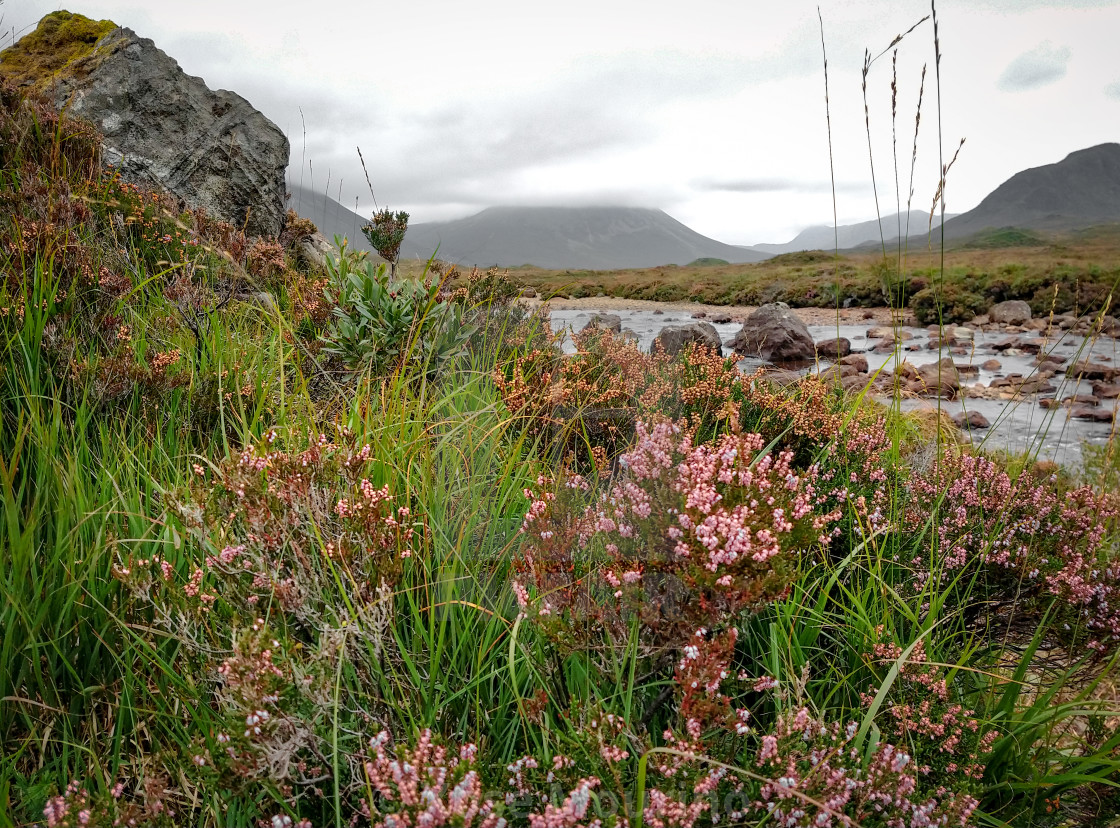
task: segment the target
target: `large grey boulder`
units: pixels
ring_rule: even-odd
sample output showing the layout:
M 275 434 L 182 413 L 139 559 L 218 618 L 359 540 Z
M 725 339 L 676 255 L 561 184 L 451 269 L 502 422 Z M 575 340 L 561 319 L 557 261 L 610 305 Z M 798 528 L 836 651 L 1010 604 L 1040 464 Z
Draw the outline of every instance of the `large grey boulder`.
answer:
M 1012 325 L 1023 325 L 1031 321 L 1032 315 L 1030 307 L 1025 301 L 1017 300 L 1008 300 L 994 305 L 990 310 L 988 315 L 991 322 Z
M 690 345 L 702 345 L 712 350 L 718 355 L 722 355 L 722 344 L 718 333 L 711 323 L 704 321 L 700 321 L 682 325 L 667 325 L 658 334 L 653 343 L 654 353 L 659 348 L 671 356 L 676 356 Z
M 289 159 L 289 142 L 281 130 L 242 97 L 230 91 L 209 89 L 202 79 L 186 75 L 175 60 L 128 28 L 114 28 L 50 77 L 49 83 L 27 83 L 44 89 L 58 107 L 95 124 L 104 135 L 104 156 L 128 181 L 161 187 L 190 204 L 253 235 L 277 237 L 285 219 L 285 172 Z M 77 15 L 57 11 L 39 24 L 60 31 L 70 21 L 91 22 Z
M 618 335 L 622 328 L 622 321 L 620 316 L 616 314 L 602 313 L 593 313 L 585 326 L 584 330 L 602 329 Z
M 774 364 L 804 363 L 814 361 L 816 354 L 813 339 L 803 321 L 795 315 L 787 304 L 778 302 L 764 305 L 748 316 L 740 330 L 729 345 L 740 356 L 759 357 Z

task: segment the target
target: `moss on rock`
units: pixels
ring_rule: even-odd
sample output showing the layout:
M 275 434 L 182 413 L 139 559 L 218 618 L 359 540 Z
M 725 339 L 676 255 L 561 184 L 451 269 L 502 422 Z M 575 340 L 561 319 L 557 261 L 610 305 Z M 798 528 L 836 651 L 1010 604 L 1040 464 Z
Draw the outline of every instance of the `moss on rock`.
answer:
M 72 73 L 94 52 L 99 41 L 118 27 L 112 20 L 97 20 L 66 11 L 56 11 L 45 16 L 34 31 L 0 54 L 0 77 L 19 86 L 31 87 L 34 91 L 45 91 L 58 78 Z

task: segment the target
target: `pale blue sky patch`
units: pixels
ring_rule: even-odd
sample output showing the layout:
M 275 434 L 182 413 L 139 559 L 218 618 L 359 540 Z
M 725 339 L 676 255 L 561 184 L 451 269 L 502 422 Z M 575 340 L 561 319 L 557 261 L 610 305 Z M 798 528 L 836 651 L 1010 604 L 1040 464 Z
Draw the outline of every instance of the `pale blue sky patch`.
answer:
M 1037 88 L 1060 80 L 1066 76 L 1069 62 L 1072 56 L 1072 49 L 1067 46 L 1057 46 L 1048 41 L 1044 41 L 1032 49 L 1018 56 L 1009 64 L 1000 77 L 999 87 L 1005 91 L 1019 92 Z

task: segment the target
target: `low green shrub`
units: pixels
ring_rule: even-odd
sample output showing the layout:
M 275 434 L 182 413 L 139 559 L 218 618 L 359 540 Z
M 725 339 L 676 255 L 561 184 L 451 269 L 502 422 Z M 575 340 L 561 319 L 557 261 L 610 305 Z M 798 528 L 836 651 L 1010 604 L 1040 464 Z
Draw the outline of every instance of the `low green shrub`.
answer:
M 987 310 L 990 302 L 983 296 L 956 285 L 946 285 L 942 287 L 928 287 L 915 293 L 910 300 L 910 307 L 919 323 L 924 324 L 966 322 Z
M 460 306 L 440 300 L 440 283 L 429 280 L 391 280 L 384 264 L 378 266 L 346 248 L 345 240 L 335 238 L 341 255 L 337 258 L 329 257 L 327 267 L 329 276 L 328 299 L 334 304 L 332 321 L 322 338 L 325 352 L 339 358 L 349 371 L 368 371 L 375 375 L 391 373 L 407 363 L 424 367 L 427 372 L 438 370 L 462 351 L 476 328 L 463 320 Z

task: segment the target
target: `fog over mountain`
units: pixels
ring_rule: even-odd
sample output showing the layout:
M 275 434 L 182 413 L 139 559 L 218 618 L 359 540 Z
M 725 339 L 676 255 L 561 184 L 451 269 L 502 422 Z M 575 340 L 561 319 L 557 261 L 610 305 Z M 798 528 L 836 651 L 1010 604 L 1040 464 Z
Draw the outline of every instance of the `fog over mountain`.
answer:
M 834 229 L 825 225 L 807 228 L 789 242 L 745 247 L 726 244 L 699 234 L 661 210 L 626 207 L 491 207 L 465 219 L 411 225 L 402 248 L 402 257 L 428 258 L 434 254 L 444 260 L 464 265 L 515 267 L 526 263 L 549 269 L 614 269 L 682 265 L 701 258 L 721 259 L 734 263 L 759 261 L 776 254 L 814 249 L 833 249 Z M 1108 143 L 1073 152 L 1060 162 L 1018 172 L 989 195 L 974 209 L 945 221 L 945 239 L 960 240 L 988 229 L 1011 227 L 1047 231 L 1074 230 L 1120 220 L 1120 143 Z M 291 208 L 314 221 L 327 238 L 343 234 L 358 249 L 372 250 L 359 228 L 369 220 L 326 195 L 292 184 Z M 839 249 L 878 245 L 883 237 L 890 246 L 909 226 L 911 243 L 926 241 L 929 227 L 938 228 L 941 216 L 931 217 L 921 210 L 870 221 L 838 227 Z
M 733 262 L 754 262 L 768 258 L 768 254 L 716 241 L 697 233 L 660 210 L 624 207 L 492 207 L 468 218 L 446 222 L 418 224 L 409 228 L 401 255 L 427 258 L 437 250 L 439 259 L 467 265 L 490 266 L 514 266 L 528 264 L 550 269 L 608 269 L 652 267 L 669 264 L 686 264 L 700 258 L 715 258 Z
M 832 226 L 822 225 L 810 227 L 802 231 L 791 241 L 779 244 L 766 243 L 753 245 L 754 249 L 774 254 L 811 250 L 832 250 L 836 245 L 840 249 L 854 248 L 869 243 L 878 243 L 885 239 L 887 243 L 903 234 L 913 236 L 925 232 L 930 226 L 930 216 L 927 212 L 911 210 L 909 214 L 895 213 L 883 217 L 882 221 L 873 220 L 837 227 L 835 234 Z M 932 227 L 939 227 L 941 220 L 939 214 L 932 218 Z
M 715 258 L 733 262 L 753 262 L 768 258 L 770 254 L 723 243 L 703 236 L 659 210 L 623 207 L 492 207 L 466 219 L 444 222 L 417 223 L 410 226 L 402 248 L 402 258 L 428 258 L 434 255 L 443 260 L 467 266 L 514 266 L 529 264 L 551 269 L 608 269 L 652 267 L 669 264 L 686 264 L 700 258 Z M 289 206 L 302 216 L 313 221 L 328 240 L 337 235 L 348 238 L 352 247 L 373 252 L 371 246 L 359 229 L 370 220 L 325 195 L 293 183 Z

